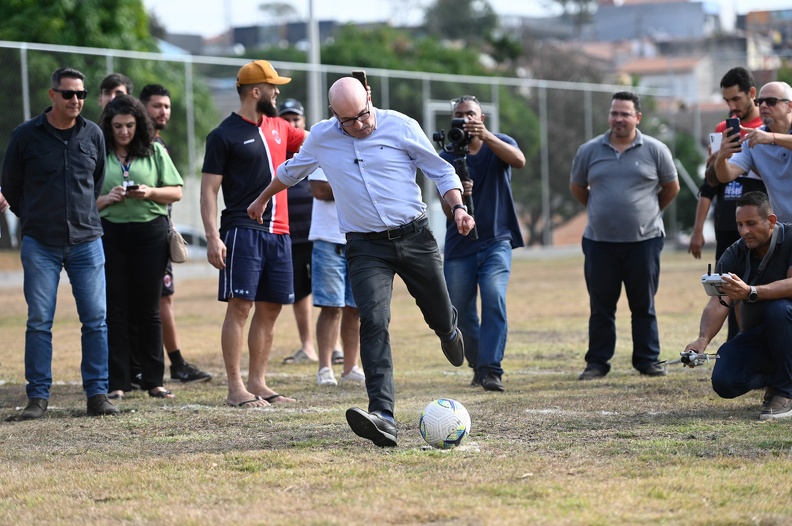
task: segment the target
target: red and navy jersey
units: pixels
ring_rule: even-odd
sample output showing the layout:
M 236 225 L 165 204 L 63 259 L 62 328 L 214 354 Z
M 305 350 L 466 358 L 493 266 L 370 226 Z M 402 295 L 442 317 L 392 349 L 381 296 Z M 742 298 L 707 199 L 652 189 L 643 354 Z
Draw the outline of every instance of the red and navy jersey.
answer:
M 220 231 L 221 235 L 231 228 L 236 227 L 257 229 L 277 234 L 289 234 L 286 192 L 281 192 L 272 198 L 264 212 L 262 225 L 248 217 L 247 208 L 255 200 L 271 181 L 278 161 L 285 161 L 287 140 L 280 140 L 280 145 L 276 137 L 290 137 L 287 132 L 281 133 L 277 126 L 270 129 L 265 128 L 267 119 L 257 123 L 245 119 L 234 112 L 206 137 L 206 150 L 202 172 L 220 175 L 223 177 L 221 185 L 225 207 L 221 214 Z

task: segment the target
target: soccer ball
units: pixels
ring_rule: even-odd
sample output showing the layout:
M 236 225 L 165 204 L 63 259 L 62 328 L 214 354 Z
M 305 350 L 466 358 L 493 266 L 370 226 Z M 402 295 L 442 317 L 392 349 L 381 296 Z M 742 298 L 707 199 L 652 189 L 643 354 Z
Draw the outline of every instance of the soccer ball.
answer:
M 465 436 L 470 432 L 471 422 L 469 414 L 465 407 L 460 402 L 450 399 L 439 399 L 428 404 L 421 414 L 419 425 L 421 435 L 428 444 L 436 448 L 443 449 L 453 448 L 460 444 Z

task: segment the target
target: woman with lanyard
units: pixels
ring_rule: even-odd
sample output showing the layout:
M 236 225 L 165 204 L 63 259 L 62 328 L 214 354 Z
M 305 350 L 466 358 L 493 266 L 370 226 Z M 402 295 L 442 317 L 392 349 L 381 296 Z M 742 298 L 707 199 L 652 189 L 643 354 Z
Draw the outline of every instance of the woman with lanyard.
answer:
M 107 104 L 100 118 L 100 125 L 105 136 L 107 155 L 105 178 L 101 194 L 97 201 L 104 231 L 103 242 L 106 261 L 105 268 L 107 287 L 107 317 L 109 348 L 109 398 L 120 399 L 131 389 L 130 359 L 134 358 L 140 365 L 142 372 L 141 388 L 148 391 L 149 396 L 160 398 L 174 398 L 173 394 L 163 387 L 164 363 L 162 333 L 159 306 L 161 283 L 168 257 L 168 230 L 167 205 L 181 199 L 183 181 L 170 157 L 161 145 L 155 142 L 153 126 L 143 105 L 132 96 L 120 95 Z

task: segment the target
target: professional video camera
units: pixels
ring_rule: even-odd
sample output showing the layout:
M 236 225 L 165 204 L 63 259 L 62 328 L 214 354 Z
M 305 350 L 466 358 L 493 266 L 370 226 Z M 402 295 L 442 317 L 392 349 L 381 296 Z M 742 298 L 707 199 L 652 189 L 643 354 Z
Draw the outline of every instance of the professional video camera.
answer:
M 468 153 L 468 146 L 473 138 L 470 135 L 463 127 L 466 122 L 465 118 L 454 118 L 451 122 L 451 128 L 446 136 L 444 129 L 433 133 L 433 140 L 439 144 L 440 148 L 448 152 L 462 155 Z M 445 143 L 446 137 L 449 143 L 447 146 Z
M 454 162 L 455 170 L 461 181 L 467 181 L 471 180 L 467 164 L 467 154 L 470 152 L 468 146 L 473 138 L 470 135 L 463 127 L 466 122 L 465 118 L 454 118 L 451 122 L 452 127 L 446 136 L 445 130 L 440 130 L 433 133 L 433 139 L 442 150 L 455 155 Z M 464 199 L 468 214 L 474 217 L 474 207 L 472 195 L 468 195 Z M 478 236 L 476 226 L 468 233 L 468 238 L 472 240 L 477 240 Z M 444 144 L 447 137 L 449 144 Z

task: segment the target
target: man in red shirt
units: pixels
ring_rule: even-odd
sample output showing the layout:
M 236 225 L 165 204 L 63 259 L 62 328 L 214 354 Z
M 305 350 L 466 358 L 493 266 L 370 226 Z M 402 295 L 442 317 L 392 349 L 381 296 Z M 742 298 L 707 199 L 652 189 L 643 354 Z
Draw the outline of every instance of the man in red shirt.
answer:
M 221 345 L 228 378 L 227 405 L 248 408 L 295 400 L 276 393 L 266 382 L 266 369 L 274 335 L 274 325 L 283 305 L 293 303 L 294 298 L 286 191 L 278 193 L 269 204 L 261 221 L 254 221 L 248 216 L 247 207 L 273 179 L 276 167 L 286 161 L 286 151 L 298 151 L 307 134 L 278 117 L 276 101 L 280 85 L 290 82 L 292 78 L 279 76 L 268 61 L 257 60 L 242 67 L 236 76 L 240 107 L 208 135 L 202 172 L 201 211 L 207 239 L 207 259 L 220 273 L 218 300 L 228 303 L 222 330 Z M 247 385 L 242 381 L 241 358 L 245 344 L 244 331 L 248 316 L 252 317 L 248 338 L 249 368 Z M 224 206 L 218 230 L 218 196 L 222 187 Z

